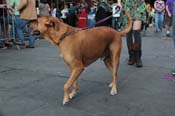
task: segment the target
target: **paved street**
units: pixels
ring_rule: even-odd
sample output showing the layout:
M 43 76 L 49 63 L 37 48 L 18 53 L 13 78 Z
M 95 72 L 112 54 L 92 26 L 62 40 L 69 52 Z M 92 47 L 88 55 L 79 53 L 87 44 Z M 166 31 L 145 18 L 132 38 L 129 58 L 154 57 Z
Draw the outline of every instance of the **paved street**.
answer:
M 70 72 L 67 67 L 59 56 L 59 49 L 55 46 L 53 46 L 48 42 L 44 40 L 37 40 L 35 49 L 22 49 L 19 51 L 16 49 L 0 50 L 0 116 L 175 116 L 175 81 L 168 81 L 163 78 L 171 76 L 171 69 L 175 64 L 175 51 L 172 39 L 165 39 L 164 33 L 154 33 L 152 29 L 150 29 L 143 38 L 143 59 L 144 68 L 137 68 L 134 66 L 128 66 L 127 61 L 128 55 L 126 46 L 125 37 L 123 39 L 123 46 L 120 63 L 119 74 L 119 86 L 118 95 L 114 96 L 110 96 L 110 90 L 107 85 L 111 82 L 111 75 L 101 60 L 99 60 L 87 68 L 79 78 L 79 87 L 80 91 L 74 99 L 70 103 L 65 106 L 62 105 L 63 93 L 63 86 L 68 78 Z

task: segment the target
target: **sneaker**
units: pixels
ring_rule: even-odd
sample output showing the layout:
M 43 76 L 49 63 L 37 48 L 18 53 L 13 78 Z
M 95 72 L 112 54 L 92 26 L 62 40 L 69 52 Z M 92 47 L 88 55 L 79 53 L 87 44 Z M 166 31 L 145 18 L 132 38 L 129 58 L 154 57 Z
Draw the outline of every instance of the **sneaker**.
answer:
M 28 45 L 27 44 L 26 48 L 36 48 L 34 46 Z
M 9 48 L 5 46 L 2 48 L 0 48 L 4 50 L 7 49 Z
M 172 75 L 175 76 L 175 69 L 174 67 L 171 71 Z

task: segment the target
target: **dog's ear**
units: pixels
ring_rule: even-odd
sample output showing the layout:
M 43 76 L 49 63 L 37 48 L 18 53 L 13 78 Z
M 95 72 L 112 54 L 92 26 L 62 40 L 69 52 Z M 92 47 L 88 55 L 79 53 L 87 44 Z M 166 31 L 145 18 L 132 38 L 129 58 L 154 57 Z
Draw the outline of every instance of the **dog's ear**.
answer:
M 51 27 L 55 25 L 53 20 L 52 19 L 48 19 L 45 23 L 46 26 L 50 26 Z
M 45 23 L 45 25 L 49 27 L 53 27 L 54 29 L 58 31 L 59 29 L 59 22 L 56 21 L 56 20 L 49 18 L 51 19 L 48 19 Z

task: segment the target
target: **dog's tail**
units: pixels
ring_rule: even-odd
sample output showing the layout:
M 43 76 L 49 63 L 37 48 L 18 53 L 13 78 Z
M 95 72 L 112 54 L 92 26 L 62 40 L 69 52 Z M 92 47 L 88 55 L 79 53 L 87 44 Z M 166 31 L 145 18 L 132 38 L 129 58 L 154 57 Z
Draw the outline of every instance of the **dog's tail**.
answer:
M 132 19 L 128 11 L 125 10 L 125 13 L 128 19 L 128 23 L 125 29 L 119 32 L 118 33 L 122 36 L 126 34 L 131 30 L 132 26 Z

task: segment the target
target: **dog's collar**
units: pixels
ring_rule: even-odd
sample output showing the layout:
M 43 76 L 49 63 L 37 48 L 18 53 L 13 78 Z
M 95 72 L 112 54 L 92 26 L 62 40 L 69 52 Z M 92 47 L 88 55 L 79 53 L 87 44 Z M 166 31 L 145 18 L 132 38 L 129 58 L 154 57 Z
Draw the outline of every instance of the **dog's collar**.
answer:
M 68 36 L 69 36 L 81 30 L 81 29 L 76 28 L 72 31 L 68 32 L 68 31 L 63 34 L 60 38 L 60 42 L 61 41 Z

